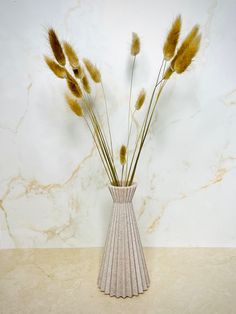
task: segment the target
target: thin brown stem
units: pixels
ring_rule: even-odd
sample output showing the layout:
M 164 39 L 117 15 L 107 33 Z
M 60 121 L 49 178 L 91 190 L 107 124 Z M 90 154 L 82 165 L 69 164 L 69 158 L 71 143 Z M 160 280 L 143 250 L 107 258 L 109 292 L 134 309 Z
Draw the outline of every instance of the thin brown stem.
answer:
M 95 122 L 97 129 L 101 139 L 101 142 L 104 148 L 107 158 L 109 164 L 112 171 L 114 175 L 115 180 L 117 183 L 119 182 L 118 177 L 115 166 L 114 167 L 114 162 L 110 153 L 110 151 L 107 145 L 106 144 L 105 140 L 104 135 L 100 126 L 95 115 L 94 115 L 92 111 L 93 118 Z
M 112 139 L 111 130 L 109 117 L 108 110 L 107 100 L 106 98 L 104 86 L 102 80 L 101 81 L 101 85 L 103 93 L 104 100 L 105 102 L 106 116 L 108 128 L 109 134 L 110 143 L 111 155 L 114 162 L 114 160 L 113 146 Z
M 136 142 L 135 148 L 133 153 L 131 162 L 129 166 L 129 169 L 128 174 L 126 180 L 126 186 L 128 185 L 129 179 L 134 159 L 138 146 L 139 141 L 143 136 L 144 132 L 147 122 L 148 118 L 151 108 L 153 100 L 156 90 L 158 86 L 162 81 L 163 80 L 159 81 L 160 77 L 164 62 L 164 59 L 162 59 L 162 62 L 160 67 L 158 73 L 155 85 L 153 89 L 147 112 L 144 119 L 141 129 Z
M 98 143 L 100 147 L 105 160 L 109 170 L 113 179 L 113 182 L 118 185 L 119 180 L 117 175 L 116 170 L 113 165 L 111 161 L 111 158 L 105 142 L 104 137 L 99 124 L 91 106 L 90 103 L 85 101 L 86 107 L 92 124 L 95 132 L 96 138 L 98 139 Z
M 119 182 L 115 167 L 113 165 L 110 154 L 109 153 L 108 149 L 105 143 L 103 134 L 99 125 L 96 120 L 96 118 L 94 115 L 92 118 L 94 122 L 95 127 L 96 135 L 99 141 L 99 143 L 104 153 L 107 163 L 117 185 L 118 185 L 118 181 Z
M 92 136 L 98 152 L 101 160 L 103 164 L 105 170 L 109 180 L 110 184 L 113 184 L 113 181 L 108 169 L 107 168 L 106 162 L 104 160 L 98 144 L 95 136 L 94 135 L 94 134 L 85 116 L 83 116 L 87 126 L 88 127 L 90 132 Z
M 122 165 L 122 169 L 121 178 L 120 184 L 122 187 L 123 183 L 123 179 L 124 169 L 124 165 Z
M 131 163 L 129 169 L 128 177 L 126 181 L 126 185 L 130 184 L 129 183 L 129 179 L 131 172 L 132 167 L 134 160 L 135 155 L 138 147 L 138 144 L 141 137 L 140 147 L 139 145 L 138 155 L 136 158 L 137 163 L 138 163 L 137 158 L 138 160 L 143 146 L 142 142 L 144 142 L 143 140 L 145 136 L 146 139 L 146 135 L 145 135 L 147 127 L 147 124 L 150 118 L 149 117 L 151 111 L 153 99 L 157 88 L 163 81 L 163 74 L 165 70 L 166 63 L 167 62 L 163 59 L 158 73 L 156 83 L 153 90 L 149 105 L 143 124 L 139 134 L 138 139 L 136 143 L 135 149 L 133 154 Z M 160 76 L 162 73 L 162 78 L 159 82 Z M 136 166 L 134 166 L 135 170 L 133 169 L 135 174 L 136 168 Z M 153 115 L 154 114 L 151 114 L 151 119 Z M 155 103 L 154 106 L 155 108 Z M 164 67 L 164 71 L 163 69 Z
M 133 84 L 134 72 L 136 58 L 136 54 L 133 59 L 133 61 L 131 73 L 130 91 L 129 94 L 129 106 L 128 121 L 128 133 L 129 131 L 130 122 L 131 112 L 131 107 L 132 91 Z
M 111 148 L 108 144 L 107 139 L 105 135 L 105 131 L 103 129 L 103 125 L 100 119 L 99 120 L 99 115 L 95 113 L 95 109 L 90 105 L 90 107 L 93 117 L 100 132 L 102 140 L 103 145 L 104 143 L 105 150 L 108 156 L 110 156 L 109 159 L 111 160 L 112 166 L 112 170 L 116 178 L 116 182 L 119 182 L 118 177 L 115 166 L 114 161 L 113 152 L 112 141 L 112 137 L 110 132 L 109 131 L 110 137 Z M 109 124 L 109 116 L 107 115 L 108 120 L 107 120 Z M 106 100 L 105 94 L 104 92 L 104 100 L 105 98 Z M 92 97 L 90 96 L 89 96 L 90 98 Z M 104 91 L 104 87 L 103 90 Z M 102 86 L 103 88 L 103 85 Z M 106 107 L 107 109 L 107 106 Z M 109 162 L 110 164 L 110 161 Z
M 135 148 L 133 153 L 131 162 L 129 168 L 128 174 L 126 180 L 126 186 L 128 185 L 129 179 L 131 173 L 132 167 L 134 160 L 136 152 L 138 148 L 138 144 L 141 138 L 142 140 L 144 132 L 147 122 L 148 116 L 150 112 L 152 103 L 155 93 L 155 92 L 157 88 L 163 81 L 163 78 L 162 80 L 158 82 L 155 86 L 153 90 L 149 104 L 149 106 L 145 117 L 140 131 L 136 141 Z M 160 74 L 160 71 L 159 72 Z M 159 78 L 159 75 L 158 76 Z
M 96 111 L 95 107 L 89 106 L 91 107 L 93 112 L 96 117 L 97 121 L 99 125 L 105 141 L 107 148 L 108 149 L 111 156 L 112 156 L 112 153 L 111 149 L 108 144 L 107 137 L 106 139 L 105 131 L 103 127 L 103 124 L 97 112 Z M 87 98 L 89 103 L 92 103 L 91 95 L 86 95 Z M 114 167 L 115 167 L 114 162 L 114 158 L 112 157 L 112 162 Z
M 165 85 L 166 81 L 161 85 L 161 86 L 158 93 L 152 110 L 147 126 L 145 132 L 144 130 L 144 135 L 141 141 L 141 142 L 138 153 L 134 166 L 132 173 L 131 178 L 128 183 L 130 185 L 132 184 L 133 180 L 136 170 L 137 166 L 140 156 L 145 140 L 149 129 L 156 106 L 161 93 Z
M 130 126 L 128 136 L 127 143 L 126 148 L 127 146 L 127 158 L 125 168 L 125 182 L 127 178 L 128 167 L 129 157 L 129 148 L 130 138 L 132 130 L 133 120 L 134 114 L 136 110 L 135 108 L 133 112 L 134 113 L 132 113 Z
M 162 61 L 158 74 L 155 86 L 154 87 L 150 102 L 150 105 L 149 105 L 147 113 L 145 118 L 144 125 L 144 129 L 142 130 L 145 130 L 149 114 L 150 114 L 151 107 L 152 103 L 156 90 L 158 86 L 162 81 L 162 80 L 159 82 L 160 77 L 164 62 L 164 59 L 162 59 Z

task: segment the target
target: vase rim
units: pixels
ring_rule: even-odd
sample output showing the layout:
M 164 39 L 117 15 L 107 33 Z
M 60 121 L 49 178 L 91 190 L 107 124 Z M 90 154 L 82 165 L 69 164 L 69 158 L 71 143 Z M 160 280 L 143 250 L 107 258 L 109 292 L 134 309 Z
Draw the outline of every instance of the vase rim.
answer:
M 110 184 L 108 185 L 110 188 L 122 190 L 123 189 L 124 190 L 125 189 L 134 188 L 135 187 L 136 188 L 137 187 L 137 183 L 135 182 L 133 182 L 132 185 L 128 186 L 117 186 Z

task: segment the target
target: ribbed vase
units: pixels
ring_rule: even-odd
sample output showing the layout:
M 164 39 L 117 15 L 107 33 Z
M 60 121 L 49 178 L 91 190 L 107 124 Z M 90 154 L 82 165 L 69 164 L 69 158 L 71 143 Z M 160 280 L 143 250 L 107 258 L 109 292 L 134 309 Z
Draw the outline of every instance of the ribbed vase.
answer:
M 102 259 L 97 283 L 100 290 L 111 296 L 122 297 L 130 297 L 142 293 L 149 288 L 150 282 L 137 224 L 133 208 L 132 201 L 136 188 L 136 183 L 129 187 L 122 187 L 108 186 L 113 200 L 113 211 L 108 231 Z

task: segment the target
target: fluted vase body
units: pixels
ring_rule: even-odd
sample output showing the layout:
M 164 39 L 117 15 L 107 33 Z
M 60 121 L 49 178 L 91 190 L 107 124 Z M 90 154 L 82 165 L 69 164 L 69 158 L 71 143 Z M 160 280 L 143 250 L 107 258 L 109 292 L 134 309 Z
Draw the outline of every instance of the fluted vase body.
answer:
M 147 290 L 150 284 L 150 281 L 137 224 L 133 208 L 132 201 L 136 188 L 136 183 L 129 187 L 124 187 L 108 186 L 113 200 L 113 210 L 103 254 L 97 283 L 100 290 L 111 296 L 122 297 L 130 297 L 142 293 Z

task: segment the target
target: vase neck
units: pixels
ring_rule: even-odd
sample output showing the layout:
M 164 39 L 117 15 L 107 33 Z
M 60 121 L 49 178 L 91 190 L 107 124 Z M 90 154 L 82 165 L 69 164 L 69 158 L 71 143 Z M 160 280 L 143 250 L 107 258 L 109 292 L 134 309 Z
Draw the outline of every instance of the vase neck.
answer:
M 114 186 L 110 185 L 109 188 L 110 192 L 114 202 L 121 203 L 123 203 L 132 202 L 133 196 L 135 192 L 137 185 L 135 184 L 131 185 L 133 186 L 126 187 Z

